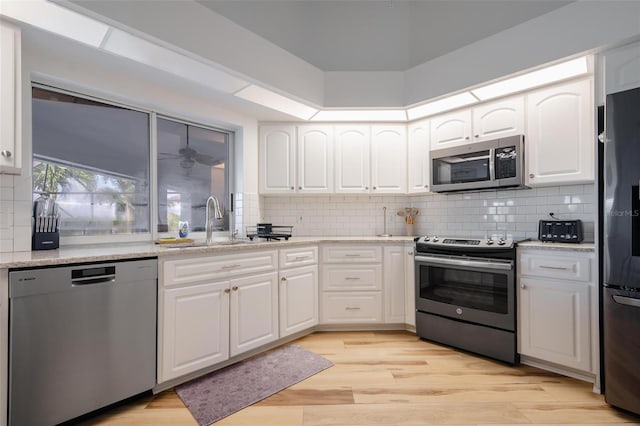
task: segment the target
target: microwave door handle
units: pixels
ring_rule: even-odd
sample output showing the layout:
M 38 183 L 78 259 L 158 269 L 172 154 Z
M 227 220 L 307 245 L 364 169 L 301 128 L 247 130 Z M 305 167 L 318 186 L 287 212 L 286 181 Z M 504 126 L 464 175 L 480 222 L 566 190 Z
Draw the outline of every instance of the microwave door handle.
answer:
M 489 166 L 490 178 L 491 182 L 496 180 L 495 173 L 495 148 L 491 148 L 489 151 Z

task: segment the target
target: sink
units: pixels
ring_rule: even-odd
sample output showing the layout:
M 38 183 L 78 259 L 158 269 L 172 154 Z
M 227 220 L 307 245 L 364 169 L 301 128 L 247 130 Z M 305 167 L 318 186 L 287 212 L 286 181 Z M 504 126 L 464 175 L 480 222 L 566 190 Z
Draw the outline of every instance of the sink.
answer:
M 225 245 L 223 246 L 232 245 L 237 245 L 248 244 L 252 243 L 251 241 L 241 240 L 229 240 L 225 241 L 215 241 L 210 245 L 212 246 Z
M 213 247 L 222 246 L 239 245 L 252 243 L 250 241 L 242 240 L 221 240 L 219 241 L 214 241 L 208 245 L 205 241 L 201 241 L 190 243 L 162 244 L 162 247 L 170 249 L 188 248 L 201 247 Z

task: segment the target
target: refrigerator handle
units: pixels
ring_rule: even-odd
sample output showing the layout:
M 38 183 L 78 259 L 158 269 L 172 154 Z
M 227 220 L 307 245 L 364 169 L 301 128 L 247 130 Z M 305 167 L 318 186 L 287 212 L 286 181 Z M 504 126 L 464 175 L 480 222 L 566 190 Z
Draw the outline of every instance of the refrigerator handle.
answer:
M 617 295 L 613 295 L 613 300 L 617 303 L 634 307 L 636 307 L 640 308 L 640 299 L 633 298 Z

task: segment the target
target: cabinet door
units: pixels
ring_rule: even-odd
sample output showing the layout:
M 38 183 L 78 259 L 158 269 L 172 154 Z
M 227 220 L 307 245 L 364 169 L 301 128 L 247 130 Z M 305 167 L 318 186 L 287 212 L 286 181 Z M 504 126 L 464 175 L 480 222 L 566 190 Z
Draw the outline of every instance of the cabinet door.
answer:
M 388 125 L 386 126 L 372 126 L 371 145 L 371 175 L 372 193 L 406 193 L 407 183 L 407 148 L 406 125 Z
M 405 295 L 406 277 L 405 268 L 406 252 L 403 246 L 384 247 L 384 280 L 385 302 L 385 323 L 405 323 Z
M 0 124 L 0 169 L 0 173 L 19 174 L 21 165 L 21 95 L 21 46 L 20 29 L 0 21 Z
M 280 272 L 280 289 L 279 293 L 280 309 L 280 336 L 281 338 L 312 327 L 318 323 L 318 275 L 317 266 L 309 266 Z
M 333 126 L 323 125 L 298 126 L 298 140 L 297 144 L 298 160 L 297 180 L 298 182 L 298 191 L 304 193 L 333 193 Z
M 433 150 L 455 146 L 464 145 L 471 142 L 471 109 L 451 113 L 442 115 L 431 118 L 431 131 L 430 137 L 431 141 L 430 148 Z
M 259 183 L 261 193 L 293 193 L 295 190 L 295 150 L 296 132 L 294 126 L 264 126 L 260 128 L 260 176 Z
M 520 353 L 543 360 L 584 371 L 591 371 L 590 320 L 590 288 L 588 284 L 563 281 L 547 280 L 522 276 L 519 281 L 519 315 Z
M 422 193 L 429 192 L 430 177 L 429 132 L 429 121 L 422 121 L 408 126 L 408 193 Z
M 524 134 L 524 97 L 521 96 L 492 102 L 473 108 L 473 141 L 477 142 L 505 137 Z
M 604 56 L 605 66 L 605 82 L 606 94 L 610 94 L 635 88 L 640 87 L 640 41 L 611 51 L 606 52 Z
M 405 260 L 405 323 L 412 326 L 416 325 L 415 291 L 415 273 L 414 250 L 415 245 L 405 246 L 406 255 Z
M 230 315 L 230 355 L 234 356 L 278 339 L 278 299 L 277 272 L 270 273 L 231 280 Z
M 528 163 L 527 184 L 533 186 L 594 182 L 594 152 L 596 141 L 594 130 L 594 117 L 592 87 L 592 81 L 588 79 L 539 90 L 527 95 L 527 137 L 525 141 Z
M 161 333 L 162 337 L 161 351 L 162 355 L 159 371 L 159 382 L 163 382 L 212 365 L 227 360 L 229 356 L 229 281 L 198 285 L 164 290 L 163 316 Z
M 369 126 L 361 125 L 359 126 L 336 126 L 335 129 L 335 191 L 338 193 L 368 193 L 370 184 L 370 131 Z

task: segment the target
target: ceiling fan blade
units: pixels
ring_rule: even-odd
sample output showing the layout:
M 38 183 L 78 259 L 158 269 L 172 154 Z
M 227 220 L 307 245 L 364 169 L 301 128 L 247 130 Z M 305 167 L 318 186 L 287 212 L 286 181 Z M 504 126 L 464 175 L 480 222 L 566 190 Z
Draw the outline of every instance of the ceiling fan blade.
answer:
M 182 158 L 183 156 L 178 154 L 168 153 L 159 152 L 158 155 L 159 157 L 162 156 L 164 157 L 160 158 L 158 158 L 159 160 L 176 159 Z
M 204 154 L 196 153 L 193 157 L 197 162 L 205 165 L 212 166 L 218 165 L 223 163 L 223 161 L 222 160 L 218 160 L 213 157 L 209 155 Z

